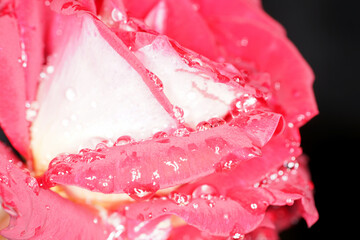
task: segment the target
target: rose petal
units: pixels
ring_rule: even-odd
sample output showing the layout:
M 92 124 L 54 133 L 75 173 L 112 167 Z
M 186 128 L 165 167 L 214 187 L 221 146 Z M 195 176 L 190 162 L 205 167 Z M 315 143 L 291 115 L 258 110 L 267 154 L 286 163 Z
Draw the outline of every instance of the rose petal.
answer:
M 214 173 L 198 180 L 194 183 L 185 185 L 179 188 L 179 191 L 190 194 L 198 187 L 204 185 L 209 185 L 217 189 L 219 195 L 224 195 L 232 189 L 238 187 L 246 188 L 251 187 L 258 183 L 263 179 L 271 172 L 276 172 L 286 161 L 290 161 L 291 159 L 299 156 L 302 152 L 299 146 L 298 132 L 291 129 L 286 129 L 285 132 L 280 135 L 274 137 L 261 149 L 262 153 L 261 156 L 255 157 L 248 161 L 243 162 L 230 171 L 226 171 Z
M 200 231 L 196 228 L 192 226 L 188 225 L 184 225 L 184 226 L 177 227 L 172 229 L 170 237 L 169 236 L 168 240 L 186 240 L 190 239 L 203 240 L 222 240 L 226 239 L 224 237 L 214 236 L 211 235 L 206 232 L 202 231 Z
M 311 69 L 291 42 L 286 38 L 284 29 L 275 21 L 259 8 L 255 8 L 245 1 L 230 1 L 225 4 L 218 4 L 218 1 L 196 1 L 195 6 L 187 1 L 178 2 L 170 1 L 159 1 L 158 5 L 149 13 L 148 22 L 153 27 L 162 33 L 170 36 L 185 46 L 212 58 L 216 55 L 241 67 L 240 61 L 242 65 L 244 61 L 254 64 L 257 70 L 270 73 L 271 77 L 272 87 L 276 100 L 284 110 L 287 119 L 294 124 L 301 126 L 318 112 L 312 90 L 312 85 L 314 77 Z M 194 36 L 200 35 L 205 37 L 197 41 Z M 189 16 L 199 21 L 188 21 Z M 137 12 L 135 7 L 131 12 Z M 213 47 L 215 39 L 217 46 Z M 213 49 L 222 49 L 219 52 Z
M 13 4 L 9 3 L 4 5 L 2 9 L 0 9 L 0 35 L 2 36 L 0 39 L 0 83 L 2 87 L 0 89 L 0 124 L 5 133 L 14 147 L 19 153 L 25 157 L 29 157 L 30 153 L 28 148 L 29 144 L 28 122 L 26 121 L 25 114 L 26 90 L 25 73 L 21 61 L 22 52 L 20 45 L 20 38 L 18 22 L 15 16 Z
M 245 60 L 256 63 L 256 67 L 261 71 L 270 73 L 274 94 L 276 101 L 283 107 L 285 116 L 288 121 L 300 126 L 318 113 L 312 88 L 314 77 L 312 70 L 304 60 L 296 48 L 288 39 L 278 35 L 254 23 L 248 22 L 241 23 L 233 21 L 219 19 L 211 23 L 217 33 L 218 39 L 226 49 L 231 58 L 240 57 Z M 233 43 L 237 39 L 242 39 L 247 38 L 247 44 L 245 47 L 237 46 Z
M 23 168 L 22 164 L 18 160 L 12 153 L 10 149 L 1 144 L 0 147 L 0 174 L 1 178 L 0 185 L 0 197 L 2 201 L 2 205 L 11 217 L 9 226 L 5 229 L 1 230 L 1 235 L 11 239 L 48 239 L 52 238 L 59 239 L 71 239 L 75 238 L 88 239 L 105 239 L 112 229 L 108 226 L 102 224 L 100 220 L 95 224 L 94 220 L 96 216 L 91 210 L 62 198 L 58 194 L 40 188 L 36 179 L 30 176 L 29 172 Z
M 274 114 L 263 113 L 244 119 L 235 119 L 229 123 L 206 131 L 189 133 L 188 135 L 180 137 L 176 136 L 171 136 L 158 139 L 152 139 L 133 144 L 108 148 L 101 151 L 90 151 L 79 154 L 64 155 L 54 159 L 45 175 L 45 180 L 51 183 L 77 185 L 95 191 L 110 193 L 131 192 L 135 189 L 141 189 L 154 192 L 160 188 L 165 188 L 181 184 L 222 169 L 229 159 L 235 164 L 259 154 L 259 147 L 252 142 L 265 143 L 272 137 L 281 116 Z M 247 130 L 247 125 L 256 124 L 251 129 L 257 128 L 256 134 Z
M 40 109 L 31 127 L 32 147 L 35 159 L 36 169 L 41 172 L 45 171 L 50 160 L 58 154 L 64 152 L 75 153 L 82 148 L 91 147 L 105 139 L 115 142 L 118 137 L 128 135 L 137 140 L 148 138 L 158 131 L 166 131 L 177 126 L 176 122 L 156 99 L 139 73 L 129 63 L 128 59 L 118 54 L 100 34 L 92 19 L 86 15 L 80 18 L 72 16 L 71 28 L 63 28 L 68 39 L 65 46 L 59 48 L 57 54 L 58 58 L 53 58 L 54 64 L 48 66 L 54 69 L 52 74 L 43 83 L 39 91 L 39 99 Z
M 180 201 L 176 201 L 165 198 L 161 198 L 153 199 L 149 202 L 135 203 L 129 206 L 129 208 L 125 214 L 130 218 L 143 218 L 148 221 L 149 217 L 149 213 L 153 218 L 168 214 L 174 214 L 184 219 L 189 224 L 195 226 L 199 229 L 207 232 L 213 235 L 224 236 L 228 236 L 236 228 L 240 235 L 251 231 L 258 224 L 262 221 L 263 215 L 254 215 L 244 208 L 238 203 L 230 199 L 223 199 L 214 197 L 211 199 L 196 199 Z M 187 194 L 179 198 L 187 198 Z

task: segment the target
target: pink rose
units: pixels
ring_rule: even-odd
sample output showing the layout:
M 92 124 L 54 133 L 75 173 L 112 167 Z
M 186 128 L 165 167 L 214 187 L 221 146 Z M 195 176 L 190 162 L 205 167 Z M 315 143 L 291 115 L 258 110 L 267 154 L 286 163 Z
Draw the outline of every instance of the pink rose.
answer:
M 310 227 L 318 218 L 313 198 L 313 187 L 307 168 L 307 158 L 301 154 L 299 128 L 318 113 L 312 90 L 313 72 L 296 49 L 286 37 L 284 29 L 275 21 L 263 12 L 260 1 L 252 0 L 233 1 L 167 0 L 40 1 L 34 0 L 24 2 L 9 0 L 0 3 L 0 97 L 0 123 L 12 146 L 24 158 L 25 164 L 4 144 L 0 144 L 0 197 L 2 204 L 0 219 L 1 235 L 10 239 L 197 239 L 254 239 L 262 235 L 269 239 L 278 239 L 278 233 L 302 216 Z

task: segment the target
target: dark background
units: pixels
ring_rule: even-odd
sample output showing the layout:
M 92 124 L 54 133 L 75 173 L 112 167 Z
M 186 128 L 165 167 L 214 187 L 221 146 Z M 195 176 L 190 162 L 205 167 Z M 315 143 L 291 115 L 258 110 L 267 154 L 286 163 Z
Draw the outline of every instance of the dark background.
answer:
M 357 192 L 360 188 L 356 186 L 357 163 L 360 159 L 359 154 L 356 154 L 360 145 L 360 89 L 359 67 L 360 47 L 360 30 L 359 11 L 355 5 L 356 1 L 312 0 L 263 0 L 263 5 L 266 11 L 286 28 L 289 37 L 295 44 L 314 70 L 316 77 L 314 88 L 319 108 L 320 114 L 302 128 L 302 144 L 304 151 L 310 158 L 310 168 L 315 186 L 315 200 L 320 216 L 319 221 L 309 230 L 304 221 L 281 235 L 281 240 L 328 239 L 360 239 L 356 233 L 359 226 L 352 227 L 351 222 L 358 222 Z
M 360 23 L 358 15 L 358 9 L 355 5 L 356 1 L 314 0 L 263 0 L 263 4 L 266 11 L 285 26 L 289 37 L 295 44 L 314 70 L 316 77 L 314 88 L 319 107 L 320 114 L 301 129 L 302 137 L 302 144 L 304 151 L 310 158 L 310 168 L 315 186 L 315 200 L 321 219 L 309 230 L 303 220 L 294 227 L 281 234 L 281 240 L 342 239 L 355 239 L 359 236 L 345 237 L 350 233 L 355 229 L 351 226 L 352 221 L 357 221 L 357 191 L 360 187 L 356 187 L 357 181 L 352 179 L 358 176 L 350 170 L 358 170 L 356 165 L 360 158 L 356 152 L 360 145 L 360 113 L 359 109 L 360 83 L 359 79 L 360 63 L 358 59 L 360 55 Z M 0 140 L 5 139 L 0 129 Z

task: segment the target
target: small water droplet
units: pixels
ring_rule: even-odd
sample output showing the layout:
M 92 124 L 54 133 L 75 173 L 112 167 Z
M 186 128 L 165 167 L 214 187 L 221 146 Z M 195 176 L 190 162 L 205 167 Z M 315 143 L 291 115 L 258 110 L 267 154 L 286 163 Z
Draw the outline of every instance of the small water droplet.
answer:
M 179 193 L 173 192 L 172 194 L 171 192 L 168 198 L 178 205 L 181 206 L 186 206 L 190 203 L 191 197 L 190 195 Z
M 205 131 L 211 128 L 211 124 L 210 123 L 206 121 L 201 121 L 203 122 L 198 123 L 196 127 L 196 130 L 199 131 Z
M 168 137 L 168 134 L 165 132 L 161 131 L 159 132 L 158 132 L 153 135 L 153 139 L 157 139 L 166 138 Z
M 37 180 L 33 177 L 28 177 L 26 180 L 26 185 L 27 183 L 28 187 L 30 187 L 36 195 L 38 195 L 40 190 L 39 184 L 38 184 Z
M 190 135 L 190 133 L 188 129 L 184 128 L 180 128 L 176 129 L 173 133 L 174 136 L 179 137 L 186 137 Z
M 174 106 L 173 109 L 174 117 L 181 123 L 185 122 L 184 121 L 184 117 L 183 119 L 184 113 L 183 109 L 177 106 Z
M 65 92 L 65 96 L 67 100 L 72 102 L 73 101 L 76 99 L 77 95 L 75 89 L 71 88 L 68 88 Z
M 114 8 L 111 13 L 111 16 L 114 22 L 119 22 L 123 21 L 126 22 L 127 18 L 126 20 L 126 16 L 119 10 L 120 9 Z
M 235 240 L 241 240 L 245 238 L 245 235 L 238 233 L 236 233 L 232 235 L 232 239 Z
M 210 208 L 214 208 L 215 206 L 215 202 L 211 199 L 206 201 L 208 202 L 207 203 Z
M 238 164 L 240 159 L 234 154 L 229 154 L 224 157 L 217 163 L 214 166 L 216 172 L 224 172 L 229 171 L 235 168 Z
M 286 203 L 288 206 L 292 206 L 294 204 L 294 200 L 289 198 L 290 199 L 286 199 Z
M 133 142 L 134 141 L 130 136 L 124 135 L 126 136 L 122 136 L 117 139 L 114 144 L 114 146 L 119 146 L 128 144 Z
M 53 73 L 55 69 L 54 66 L 50 65 L 46 67 L 46 71 L 48 74 L 52 74 Z
M 113 179 L 107 178 L 101 178 L 103 179 L 99 179 L 96 183 L 96 187 L 100 192 L 105 193 L 112 193 L 114 189 L 114 184 Z
M 0 183 L 2 183 L 6 185 L 9 185 L 9 181 L 8 177 L 4 175 L 0 175 Z
M 25 103 L 26 113 L 26 120 L 30 122 L 32 122 L 36 119 L 39 109 L 39 103 L 36 101 L 32 101 L 34 102 L 27 102 Z
M 149 77 L 154 83 L 160 91 L 163 90 L 163 84 L 162 82 L 157 75 L 156 75 L 152 72 L 148 70 L 147 69 L 147 73 Z
M 233 228 L 231 232 L 230 233 L 230 238 L 234 240 L 242 240 L 246 237 L 244 236 L 246 235 L 242 234 L 243 228 L 240 224 L 236 223 Z
M 207 146 L 213 150 L 214 150 L 215 154 L 220 154 L 220 152 L 224 150 L 224 149 L 227 145 L 227 143 L 223 138 L 219 137 L 211 137 L 206 139 L 205 138 L 205 142 Z
M 216 188 L 212 186 L 207 184 L 203 184 L 194 189 L 194 191 L 192 193 L 192 197 L 195 198 L 202 198 L 210 196 L 217 196 L 219 194 Z
M 137 201 L 143 201 L 149 199 L 154 196 L 157 190 L 159 190 L 159 185 L 155 182 L 154 182 L 151 184 L 142 184 L 135 182 L 133 182 L 128 185 L 128 187 L 123 191 L 125 192 L 133 199 Z
M 217 117 L 213 118 L 212 118 L 207 121 L 210 123 L 210 124 L 212 128 L 221 126 L 222 125 L 226 124 L 226 121 L 224 119 Z

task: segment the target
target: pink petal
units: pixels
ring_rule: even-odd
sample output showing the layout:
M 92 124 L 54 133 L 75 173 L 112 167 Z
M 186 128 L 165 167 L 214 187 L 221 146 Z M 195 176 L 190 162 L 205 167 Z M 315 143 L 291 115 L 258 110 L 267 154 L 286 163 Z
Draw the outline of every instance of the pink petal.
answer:
M 206 232 L 201 231 L 194 227 L 189 225 L 185 225 L 183 226 L 177 227 L 172 230 L 171 233 L 170 238 L 169 236 L 168 240 L 184 240 L 193 239 L 200 240 L 204 239 L 209 240 L 222 240 L 226 239 L 224 237 L 214 236 L 211 235 Z
M 20 2 L 16 1 L 16 15 L 18 18 L 18 22 L 20 38 L 20 45 L 22 48 L 22 54 L 24 54 L 23 64 L 25 73 L 26 85 L 26 91 L 27 101 L 31 101 L 35 100 L 39 76 L 41 71 L 44 60 L 43 51 L 44 53 L 44 43 L 43 39 L 44 35 L 43 13 L 44 9 L 44 3 L 40 1 L 34 0 L 24 2 Z
M 25 73 L 21 61 L 22 52 L 20 45 L 20 39 L 18 22 L 14 15 L 13 4 L 8 3 L 0 11 L 0 66 L 0 83 L 2 87 L 0 89 L 0 124 L 5 133 L 14 147 L 19 153 L 25 157 L 30 157 L 29 146 L 29 140 L 28 123 L 25 117 L 26 87 Z
M 318 113 L 312 88 L 314 77 L 312 70 L 292 43 L 286 38 L 276 34 L 255 23 L 249 22 L 238 22 L 218 19 L 213 21 L 212 25 L 216 32 L 220 43 L 224 46 L 228 53 L 230 58 L 234 59 L 238 57 L 246 61 L 253 62 L 258 70 L 270 73 L 275 101 L 284 109 L 285 118 L 290 122 L 298 126 L 300 126 Z M 247 39 L 246 46 L 235 46 L 236 39 Z
M 235 230 L 240 234 L 244 234 L 250 231 L 262 221 L 264 215 L 254 215 L 235 201 L 230 199 L 226 199 L 215 197 L 208 199 L 197 198 L 191 199 L 191 196 L 178 194 L 178 197 L 176 193 L 168 198 L 156 198 L 149 201 L 151 202 L 138 202 L 130 205 L 126 213 L 126 216 L 133 219 L 142 218 L 146 220 L 169 214 L 174 214 L 182 218 L 190 225 L 192 225 L 201 230 L 213 235 L 222 236 L 228 236 Z
M 194 132 L 182 137 L 176 136 L 171 136 L 158 139 L 152 139 L 136 143 L 113 147 L 98 151 L 90 151 L 77 154 L 63 155 L 53 160 L 44 176 L 49 183 L 76 185 L 94 191 L 109 193 L 132 192 L 134 188 L 154 192 L 160 188 L 165 188 L 184 183 L 202 176 L 208 175 L 216 170 L 221 170 L 229 159 L 235 164 L 251 158 L 260 153 L 259 148 L 255 143 L 266 143 L 272 136 L 278 124 L 280 116 L 275 114 L 261 113 L 246 119 L 235 119 L 229 123 L 204 132 Z M 252 131 L 256 128 L 256 134 Z
M 225 4 L 218 4 L 218 1 L 197 1 L 195 6 L 187 1 L 176 2 L 170 1 L 160 1 L 149 13 L 146 19 L 151 26 L 162 33 L 170 36 L 184 45 L 206 56 L 213 58 L 215 56 L 223 58 L 241 67 L 244 61 L 254 65 L 257 70 L 270 73 L 272 85 L 276 103 L 281 105 L 288 120 L 293 124 L 301 125 L 318 113 L 312 89 L 314 77 L 311 69 L 291 42 L 286 38 L 284 29 L 275 21 L 259 8 L 254 7 L 246 1 L 230 1 Z M 199 35 L 204 37 L 197 39 L 193 37 Z M 136 12 L 136 7 L 131 11 Z M 188 19 L 195 19 L 189 22 Z
M 29 172 L 25 169 L 10 149 L 1 144 L 0 147 L 0 197 L 3 207 L 9 214 L 11 218 L 9 226 L 1 231 L 1 235 L 10 239 L 72 239 L 76 238 L 83 239 L 105 239 L 112 229 L 104 224 L 99 220 L 95 222 L 96 215 L 91 210 L 79 205 L 73 203 L 48 190 L 41 189 L 36 179 L 30 176 Z
M 262 153 L 261 156 L 256 157 L 248 161 L 243 162 L 231 171 L 227 171 L 214 173 L 198 180 L 195 183 L 182 186 L 179 191 L 191 194 L 197 187 L 204 185 L 209 185 L 218 190 L 219 194 L 225 195 L 232 189 L 238 187 L 247 188 L 253 186 L 267 176 L 269 172 L 275 172 L 279 167 L 283 165 L 285 161 L 289 161 L 293 158 L 298 157 L 302 152 L 299 147 L 298 132 L 287 128 L 285 132 L 280 135 L 274 137 L 261 149 Z
M 160 1 L 149 13 L 145 19 L 145 23 L 146 23 L 155 30 L 162 34 L 164 34 L 174 39 L 184 46 L 191 49 L 212 59 L 216 59 L 220 54 L 217 46 L 216 39 L 204 19 L 194 9 L 195 5 L 188 0 L 180 1 L 167 0 L 165 1 Z

